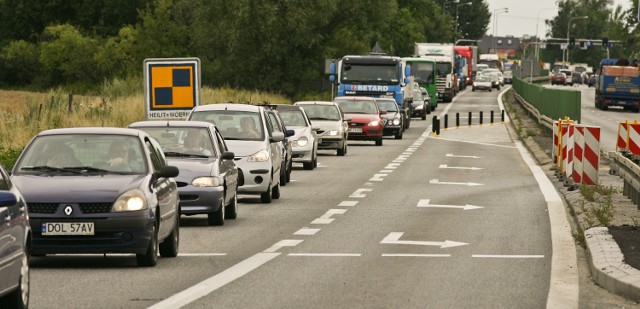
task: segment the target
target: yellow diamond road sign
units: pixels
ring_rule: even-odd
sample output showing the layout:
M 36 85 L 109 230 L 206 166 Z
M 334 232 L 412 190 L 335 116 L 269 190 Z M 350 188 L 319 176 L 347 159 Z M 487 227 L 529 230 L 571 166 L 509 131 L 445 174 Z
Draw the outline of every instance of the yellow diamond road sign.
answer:
M 200 103 L 200 60 L 197 58 L 152 58 L 144 60 L 144 69 L 145 99 L 146 119 L 186 119 L 190 111 Z

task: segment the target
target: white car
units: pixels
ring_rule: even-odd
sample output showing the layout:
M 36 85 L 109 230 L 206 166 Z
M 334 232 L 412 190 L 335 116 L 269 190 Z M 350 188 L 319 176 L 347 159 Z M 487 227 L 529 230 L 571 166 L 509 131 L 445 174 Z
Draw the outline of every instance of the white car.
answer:
M 351 119 L 345 119 L 337 103 L 329 101 L 301 101 L 294 104 L 302 107 L 312 124 L 321 128 L 317 131 L 318 139 L 318 149 L 325 150 L 336 150 L 338 156 L 343 156 L 347 154 L 348 126 L 347 121 Z
M 492 90 L 492 84 L 490 76 L 485 75 L 481 74 L 478 74 L 473 82 L 472 91 L 481 90 L 487 90 L 491 92 Z

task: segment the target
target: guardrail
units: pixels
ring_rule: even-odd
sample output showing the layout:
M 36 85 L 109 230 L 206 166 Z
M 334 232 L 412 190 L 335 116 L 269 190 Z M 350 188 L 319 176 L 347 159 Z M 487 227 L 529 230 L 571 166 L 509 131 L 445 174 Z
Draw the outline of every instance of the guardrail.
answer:
M 563 119 L 567 117 L 580 123 L 581 119 L 581 93 L 578 91 L 570 91 L 562 89 L 550 89 L 533 84 L 518 78 L 514 78 L 513 83 L 513 87 L 516 93 L 530 105 L 536 109 L 538 115 L 543 115 L 552 119 Z
M 631 199 L 633 203 L 637 205 L 640 211 L 640 166 L 633 160 L 629 158 L 623 152 L 610 152 L 609 157 L 612 161 L 613 164 L 610 165 L 610 172 L 611 174 L 620 176 L 624 180 L 623 195 Z

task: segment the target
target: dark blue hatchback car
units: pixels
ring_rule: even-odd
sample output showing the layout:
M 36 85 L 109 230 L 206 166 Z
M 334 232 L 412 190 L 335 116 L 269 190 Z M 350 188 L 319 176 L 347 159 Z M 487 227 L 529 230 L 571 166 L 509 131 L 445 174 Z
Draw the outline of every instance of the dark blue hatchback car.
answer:
M 99 127 L 95 128 L 68 128 L 43 131 L 31 140 L 20 156 L 13 169 L 12 180 L 21 191 L 27 203 L 33 235 L 30 254 L 38 256 L 57 253 L 135 253 L 139 266 L 154 266 L 157 262 L 158 250 L 162 257 L 174 257 L 178 255 L 179 235 L 179 200 L 176 182 L 172 177 L 178 176 L 178 168 L 167 165 L 165 157 L 158 142 L 146 133 L 133 129 Z

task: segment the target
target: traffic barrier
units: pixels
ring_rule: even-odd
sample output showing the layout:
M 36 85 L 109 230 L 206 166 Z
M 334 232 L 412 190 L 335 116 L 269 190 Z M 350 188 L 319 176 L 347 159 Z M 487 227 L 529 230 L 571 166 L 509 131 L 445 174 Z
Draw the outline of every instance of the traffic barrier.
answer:
M 559 136 L 558 138 L 559 126 L 560 121 L 554 121 L 553 126 L 553 132 L 552 149 L 552 153 L 551 151 L 552 157 L 552 161 L 555 167 L 556 163 L 557 165 L 558 154 Z
M 583 166 L 582 184 L 594 185 L 598 184 L 598 175 L 600 155 L 600 145 L 601 127 L 589 126 L 584 126 L 584 143 Z
M 565 175 L 565 169 L 568 153 L 567 154 L 568 147 L 567 149 L 568 143 L 568 129 L 570 124 L 574 124 L 576 123 L 566 117 L 564 120 L 558 120 L 558 136 L 557 155 L 556 166 L 562 175 Z
M 563 161 L 564 166 L 563 167 L 564 174 L 569 180 L 573 174 L 574 149 L 574 133 L 576 126 L 580 126 L 576 124 L 571 124 L 568 128 L 567 140 L 566 149 L 566 156 Z
M 444 117 L 444 130 L 446 131 L 448 128 L 448 114 L 445 114 Z
M 584 127 L 576 125 L 574 130 L 573 141 L 573 175 L 573 179 L 574 183 L 578 184 L 582 184 L 583 167 L 584 151 Z
M 628 138 L 627 143 L 628 151 L 632 154 L 636 156 L 640 156 L 640 124 L 638 123 L 629 123 L 628 126 L 628 132 L 627 130 Z
M 627 151 L 628 149 L 628 141 L 629 137 L 628 132 L 628 125 L 629 125 L 628 121 L 624 121 L 626 122 L 620 122 L 618 128 L 617 140 L 616 145 L 616 151 L 621 152 Z

